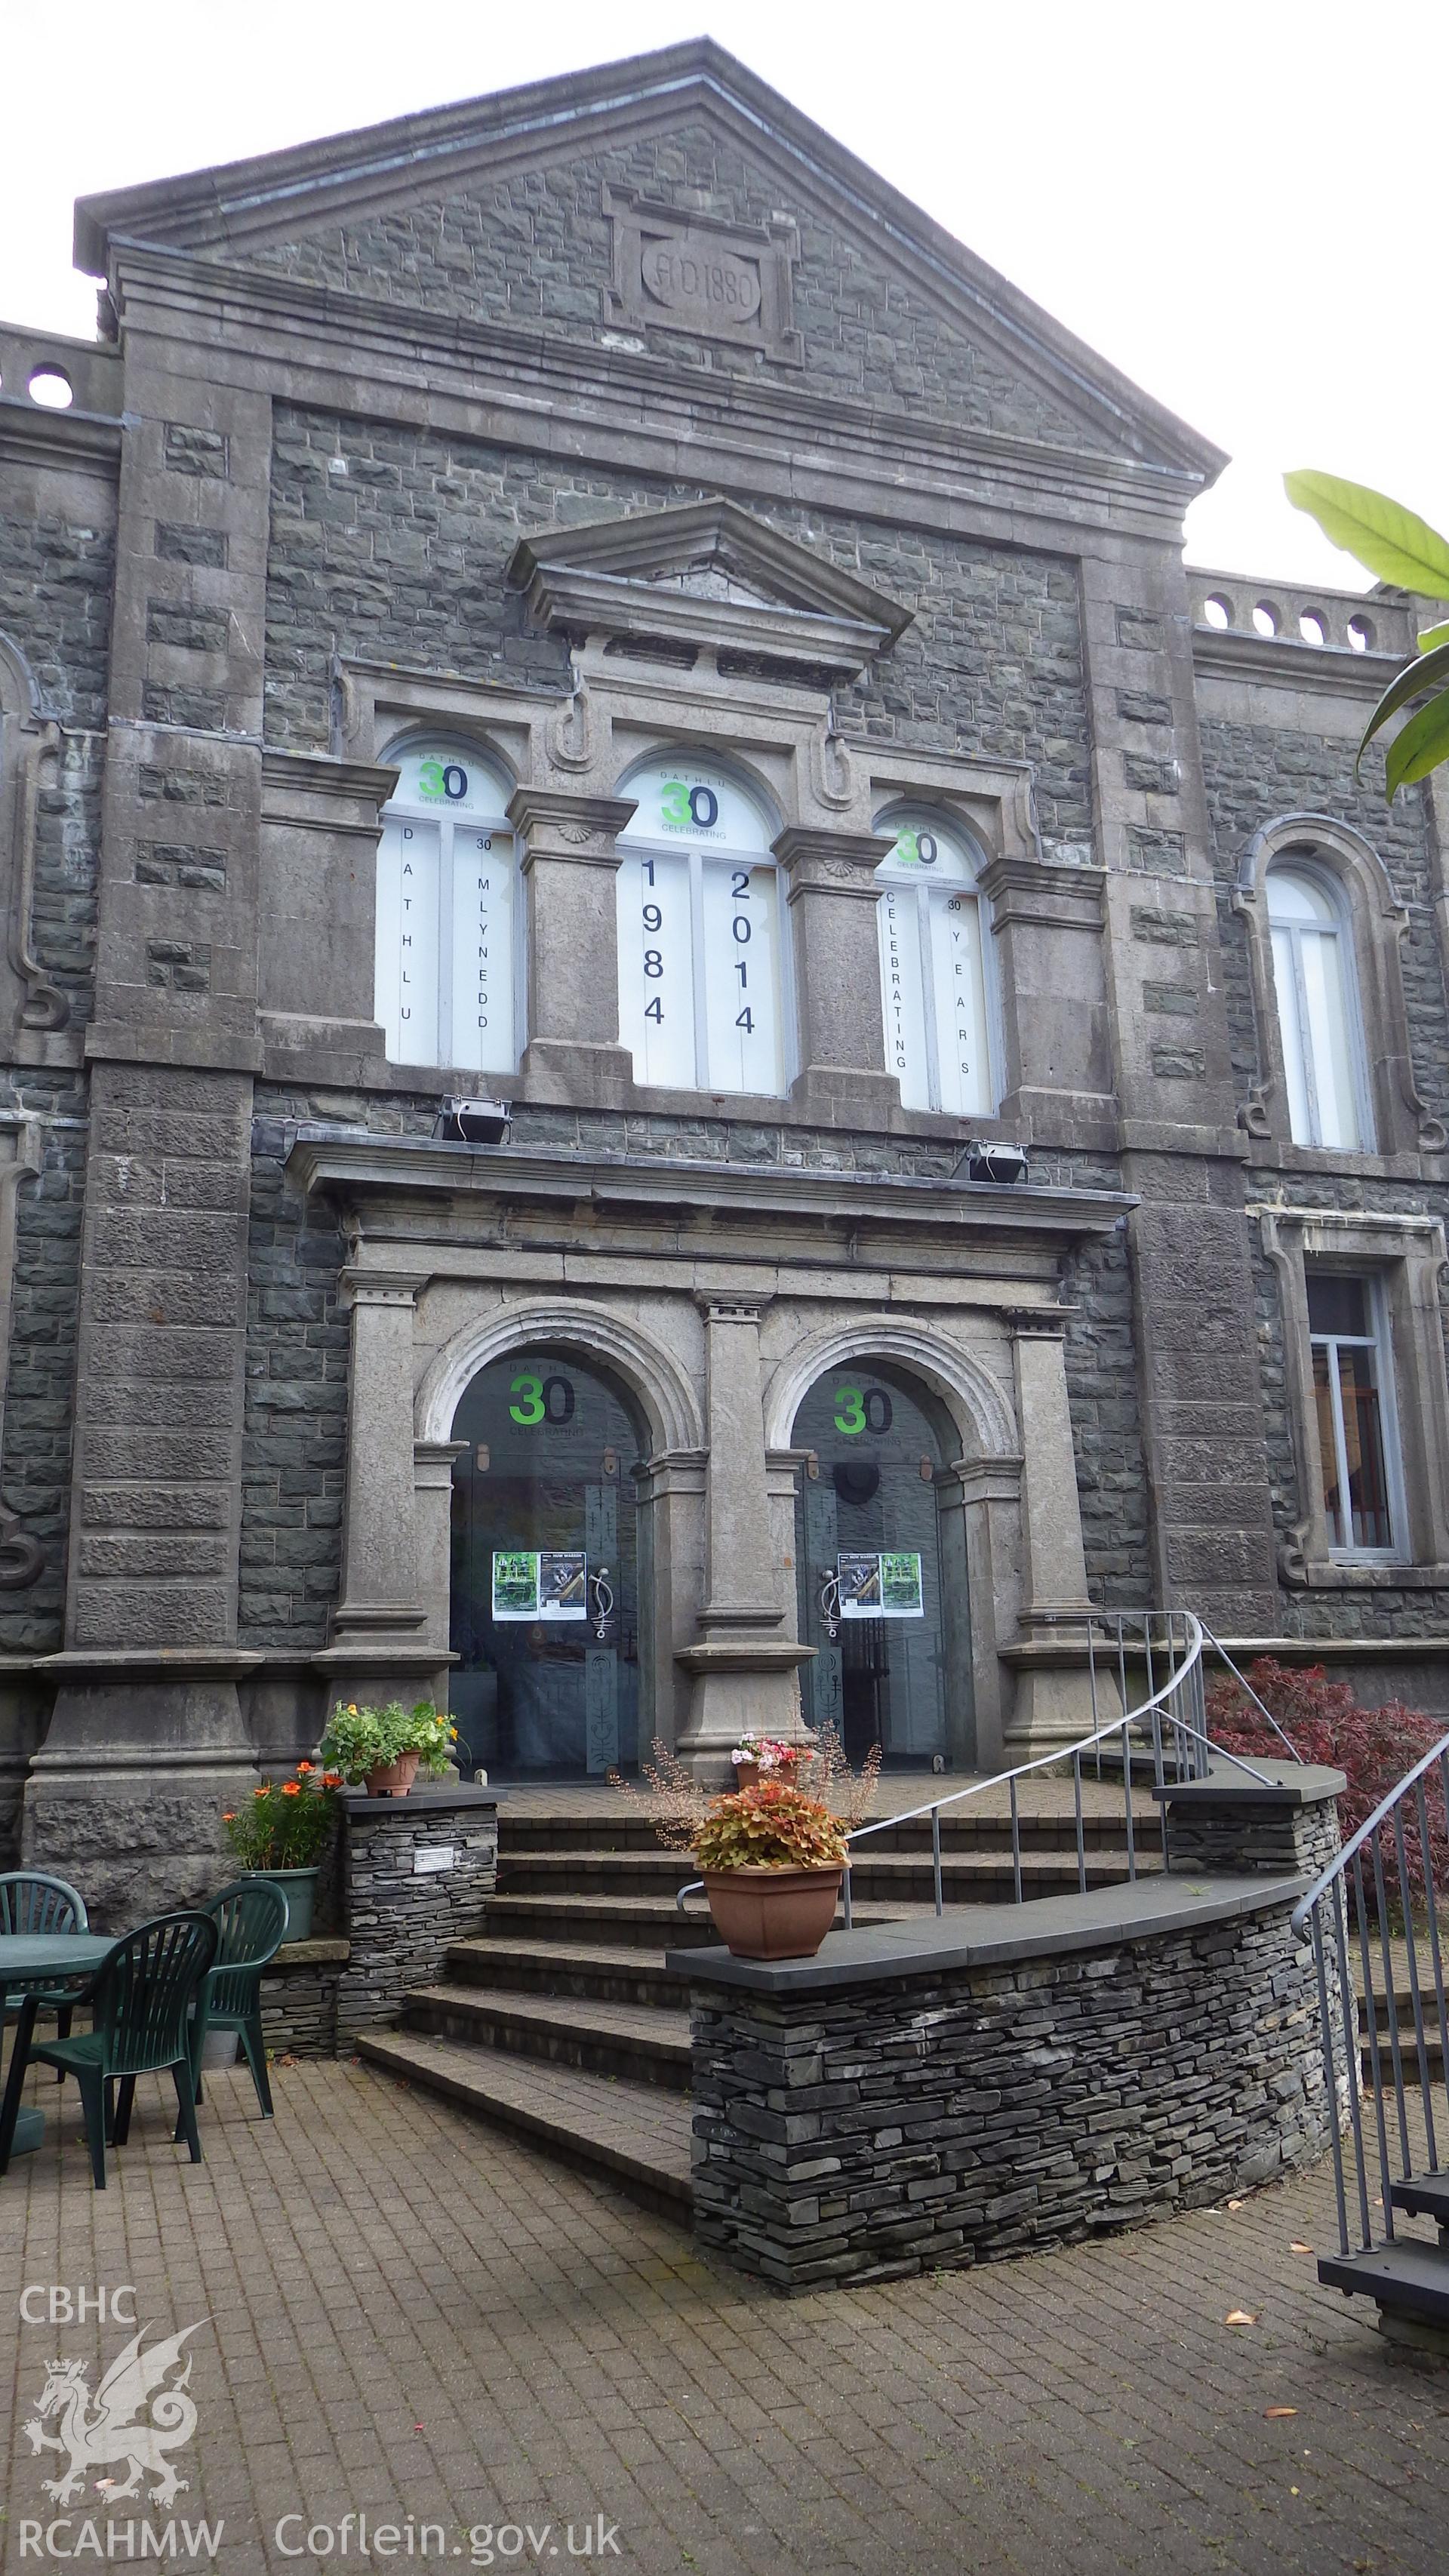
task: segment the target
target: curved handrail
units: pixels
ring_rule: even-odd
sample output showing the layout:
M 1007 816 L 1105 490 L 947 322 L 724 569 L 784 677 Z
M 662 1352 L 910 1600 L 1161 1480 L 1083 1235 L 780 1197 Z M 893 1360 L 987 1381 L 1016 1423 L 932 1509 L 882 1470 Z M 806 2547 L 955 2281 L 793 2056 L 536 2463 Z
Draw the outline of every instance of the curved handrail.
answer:
M 1290 1924 L 1297 1933 L 1304 1929 L 1314 1906 L 1385 1819 L 1434 1762 L 1449 1753 L 1449 1734 L 1445 1734 L 1391 1789 L 1373 1812 L 1318 1876 L 1293 1912 Z
M 1151 1656 L 1154 1647 L 1149 1624 L 1156 1619 L 1182 1623 L 1186 1652 L 1165 1683 L 1141 1703 L 1071 1744 L 1053 1747 L 1047 1753 L 912 1809 L 882 1817 L 854 1829 L 846 1838 L 848 1846 L 877 1833 L 928 1817 L 932 1820 L 936 1911 L 943 1910 L 939 1821 L 944 1809 L 1006 1786 L 1012 1804 L 1014 1881 L 1020 1902 L 1020 1862 L 1017 1848 L 1016 1783 L 1034 1773 L 1073 1763 L 1078 1807 L 1079 1878 L 1084 1879 L 1085 1866 L 1080 1827 L 1080 1758 L 1146 1720 L 1154 1720 L 1154 1745 L 1159 1774 L 1161 1769 L 1161 1711 L 1202 1664 L 1206 1630 L 1195 1614 L 1185 1611 L 1095 1614 L 1096 1621 L 1110 1621 L 1118 1628 L 1117 1651 L 1124 1671 L 1127 1652 Z M 1204 1728 L 1194 1725 L 1179 1707 L 1171 1712 L 1170 1725 L 1262 1787 L 1274 1784 L 1249 1761 L 1212 1743 Z M 1130 1755 L 1127 1764 L 1129 1872 L 1136 1875 L 1130 1806 Z M 685 1898 L 702 1890 L 703 1880 L 694 1880 L 676 1890 L 676 1909 L 682 1912 Z M 1129 1647 L 1121 1631 L 1132 1621 L 1142 1622 L 1142 1643 Z M 844 1897 L 847 1928 L 850 1920 L 849 1862 L 847 1858 Z M 1081 1624 L 1090 1630 L 1093 1621 L 1084 1615 Z

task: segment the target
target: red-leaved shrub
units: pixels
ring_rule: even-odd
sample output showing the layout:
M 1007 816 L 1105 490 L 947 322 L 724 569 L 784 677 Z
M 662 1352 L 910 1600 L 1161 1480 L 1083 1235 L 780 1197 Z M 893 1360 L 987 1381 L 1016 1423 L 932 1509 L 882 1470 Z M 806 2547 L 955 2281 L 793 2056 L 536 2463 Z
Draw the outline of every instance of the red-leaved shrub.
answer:
M 1394 1700 L 1372 1711 L 1358 1706 L 1351 1685 L 1330 1680 L 1322 1666 L 1289 1667 L 1272 1658 L 1260 1658 L 1248 1667 L 1247 1680 L 1284 1731 L 1301 1761 L 1337 1768 L 1347 1776 L 1348 1788 L 1339 1801 L 1339 1823 L 1344 1844 L 1413 1767 L 1449 1732 L 1435 1720 Z M 1245 1758 L 1284 1758 L 1284 1747 L 1262 1715 L 1230 1677 L 1211 1682 L 1206 1697 L 1208 1732 L 1216 1745 Z M 1435 1890 L 1449 1889 L 1449 1826 L 1442 1773 L 1433 1765 L 1423 1780 Z M 1416 1802 L 1411 1794 L 1402 1809 L 1408 1879 L 1414 1891 L 1423 1891 L 1424 1865 Z M 1386 1876 L 1396 1879 L 1391 1818 L 1381 1839 Z

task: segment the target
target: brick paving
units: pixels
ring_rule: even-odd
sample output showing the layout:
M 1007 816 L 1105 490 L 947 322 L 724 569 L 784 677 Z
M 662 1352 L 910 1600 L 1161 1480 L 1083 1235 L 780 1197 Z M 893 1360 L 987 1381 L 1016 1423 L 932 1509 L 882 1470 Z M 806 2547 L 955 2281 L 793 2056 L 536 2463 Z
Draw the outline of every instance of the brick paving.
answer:
M 192 2482 L 170 2512 L 223 2519 L 223 2571 L 364 2565 L 355 2531 L 293 2561 L 273 2536 L 283 2515 L 337 2532 L 348 2511 L 400 2526 L 440 2523 L 452 2563 L 568 2565 L 568 2523 L 582 2564 L 707 2575 L 1135 2576 L 1135 2571 L 1442 2576 L 1449 2557 L 1449 2374 L 1389 2359 L 1366 2311 L 1323 2291 L 1293 2239 L 1327 2242 L 1333 2205 L 1328 2170 L 1256 2193 L 1239 2207 L 984 2270 L 786 2302 L 698 2259 L 681 2231 L 432 2098 L 358 2066 L 315 2061 L 276 2068 L 277 2121 L 259 2125 L 244 2074 L 208 2078 L 204 2168 L 172 2149 L 160 2088 L 142 2083 L 132 2135 L 104 2196 L 91 2192 L 73 2090 L 42 2089 L 52 2135 L 0 2185 L 0 2312 L 9 2328 L 25 2283 L 135 2285 L 136 2314 L 158 2335 L 200 2319 L 191 2385 L 200 2427 L 176 2465 Z M 127 2329 L 19 2324 L 8 2374 L 8 2569 L 46 2562 L 22 2546 L 24 2520 L 54 2517 L 22 2430 L 54 2355 L 112 2361 Z M 72 2514 L 165 2524 L 166 2508 L 108 2501 L 95 2469 Z M 619 2553 L 583 2557 L 583 2524 L 603 2513 Z M 1238 2306 L 1258 2323 L 1225 2327 Z

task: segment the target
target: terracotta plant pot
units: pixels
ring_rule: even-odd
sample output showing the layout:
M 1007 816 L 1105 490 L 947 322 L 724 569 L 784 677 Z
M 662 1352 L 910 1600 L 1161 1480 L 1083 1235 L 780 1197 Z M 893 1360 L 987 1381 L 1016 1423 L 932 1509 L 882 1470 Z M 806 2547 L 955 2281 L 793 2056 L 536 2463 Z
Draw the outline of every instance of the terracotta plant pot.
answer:
M 814 1956 L 833 1924 L 843 1873 L 842 1865 L 791 1869 L 749 1865 L 701 1873 L 715 1926 L 733 1956 L 771 1961 Z
M 369 1795 L 403 1797 L 409 1792 L 421 1758 L 417 1752 L 403 1754 L 394 1764 L 380 1766 L 367 1774 L 366 1787 Z
M 733 1764 L 735 1791 L 741 1791 L 756 1787 L 761 1777 L 759 1763 L 750 1761 Z

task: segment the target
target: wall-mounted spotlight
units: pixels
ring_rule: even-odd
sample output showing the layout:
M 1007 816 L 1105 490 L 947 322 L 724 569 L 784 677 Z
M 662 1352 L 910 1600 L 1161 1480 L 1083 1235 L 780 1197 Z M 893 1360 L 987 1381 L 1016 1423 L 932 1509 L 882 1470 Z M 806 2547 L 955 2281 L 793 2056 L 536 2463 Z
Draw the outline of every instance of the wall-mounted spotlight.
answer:
M 1024 1184 L 1028 1178 L 1028 1159 L 1025 1149 L 1017 1145 L 992 1141 L 972 1140 L 968 1144 L 953 1177 L 1002 1186 Z
M 510 1105 L 493 1099 L 456 1097 L 444 1099 L 434 1133 L 441 1139 L 478 1144 L 499 1144 L 507 1141 L 510 1122 Z

